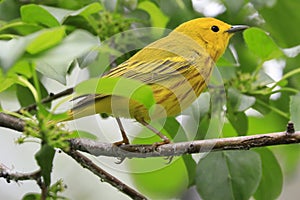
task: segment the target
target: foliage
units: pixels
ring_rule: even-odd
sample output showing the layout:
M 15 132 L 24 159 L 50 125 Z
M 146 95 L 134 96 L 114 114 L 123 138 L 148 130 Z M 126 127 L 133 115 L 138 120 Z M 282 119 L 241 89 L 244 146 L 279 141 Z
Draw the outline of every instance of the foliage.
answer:
M 44 77 L 56 80 L 62 84 L 68 84 L 66 77 L 71 73 L 75 66 L 88 69 L 91 78 L 106 71 L 110 63 L 120 63 L 133 54 L 135 49 L 131 48 L 131 37 L 105 42 L 114 35 L 130 29 L 152 26 L 172 29 L 183 22 L 204 15 L 194 10 L 192 0 L 119 0 L 115 1 L 105 0 L 100 1 L 92 0 L 43 1 L 35 0 L 28 1 L 2 0 L 0 6 L 0 92 L 12 91 L 16 93 L 21 106 L 25 107 L 36 102 L 38 106 L 37 112 L 24 115 L 32 119 L 36 113 L 36 120 L 29 120 L 24 137 L 38 137 L 41 141 L 41 147 L 35 156 L 45 182 L 49 187 L 55 148 L 68 148 L 66 140 L 77 136 L 94 137 L 88 133 L 75 133 L 67 134 L 61 127 L 57 128 L 46 121 L 59 117 L 54 115 L 55 107 L 41 104 L 41 99 L 48 95 L 47 86 L 43 82 Z M 226 113 L 227 121 L 223 129 L 223 137 L 283 131 L 287 122 L 292 119 L 299 131 L 300 127 L 299 109 L 300 101 L 299 67 L 300 59 L 299 52 L 300 38 L 296 22 L 300 20 L 300 3 L 294 0 L 280 1 L 269 0 L 265 1 L 239 1 L 225 0 L 216 2 L 225 9 L 215 17 L 232 24 L 248 24 L 254 27 L 245 31 L 242 36 L 237 35 L 232 39 L 231 46 L 217 64 L 223 80 L 227 96 Z M 296 146 L 276 148 L 276 156 L 272 148 L 268 148 L 246 152 L 229 152 L 211 153 L 196 163 L 190 156 L 180 158 L 163 169 L 133 176 L 136 185 L 143 185 L 144 192 L 151 197 L 171 198 L 194 184 L 202 199 L 248 199 L 252 196 L 256 199 L 276 199 L 281 192 L 283 175 L 292 172 L 283 170 L 295 168 L 300 154 L 295 152 Z M 195 139 L 204 138 L 210 118 L 209 101 L 204 97 L 209 96 L 206 92 L 192 107 L 194 117 L 186 121 L 186 125 L 195 124 L 192 120 L 198 121 Z M 180 125 L 175 118 L 169 118 L 164 124 L 161 130 L 177 141 L 187 140 L 188 130 Z M 143 86 L 134 97 L 148 108 L 154 104 L 152 95 L 148 88 Z M 99 79 L 92 79 L 76 86 L 79 95 L 97 90 L 94 85 Z M 158 165 L 156 161 L 134 160 L 128 164 L 133 170 L 142 163 L 148 167 Z M 172 181 L 189 180 L 182 184 L 175 184 L 169 187 L 163 184 L 174 174 L 182 174 L 181 178 Z M 117 80 L 103 80 L 108 87 L 98 89 L 102 92 L 112 93 Z M 288 157 L 282 157 L 288 167 L 281 169 L 276 157 L 287 153 Z M 139 84 L 124 80 L 123 87 L 137 88 Z M 267 69 L 284 74 L 278 79 L 273 79 Z M 38 199 L 38 194 L 25 194 L 24 199 Z M 141 37 L 136 43 L 144 44 L 145 38 Z M 249 109 L 256 110 L 259 114 L 249 114 Z M 125 97 L 131 94 L 119 90 Z M 132 49 L 124 55 L 123 49 Z M 152 141 L 140 141 L 136 138 L 135 143 Z M 284 68 L 280 68 L 278 63 L 283 63 Z M 147 96 L 139 95 L 147 92 Z M 167 196 L 163 191 L 168 191 Z M 18 140 L 23 142 L 24 138 Z M 145 130 L 140 134 L 145 134 Z

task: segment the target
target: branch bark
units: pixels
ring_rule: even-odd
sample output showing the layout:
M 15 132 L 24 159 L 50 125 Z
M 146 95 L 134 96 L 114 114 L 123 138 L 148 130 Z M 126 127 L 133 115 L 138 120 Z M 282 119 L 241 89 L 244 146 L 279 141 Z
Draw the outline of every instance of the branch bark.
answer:
M 191 154 L 207 152 L 213 151 L 234 150 L 248 150 L 251 148 L 285 144 L 300 143 L 300 131 L 294 133 L 282 132 L 244 136 L 225 138 L 212 139 L 191 141 L 187 142 L 183 142 L 167 144 L 156 147 L 152 145 L 122 145 L 118 147 L 113 144 L 99 142 L 87 139 L 74 139 L 70 140 L 71 145 L 73 149 L 79 150 L 91 154 L 95 156 L 104 156 L 126 158 L 136 158 L 157 157 L 180 156 L 186 154 Z
M 3 113 L 0 112 L 0 127 L 4 127 L 7 128 L 21 132 L 25 131 L 24 130 L 25 125 L 25 121 L 19 118 Z
M 37 185 L 40 187 L 41 191 L 41 200 L 43 200 L 47 198 L 48 190 L 48 188 L 44 182 L 43 183 L 41 172 L 40 170 L 34 172 L 28 173 L 17 172 L 13 172 L 2 164 L 0 164 L 0 178 L 2 178 L 6 179 L 7 183 L 9 183 L 12 181 L 18 182 L 21 181 L 32 180 L 36 181 Z
M 300 143 L 300 131 L 296 132 L 294 130 L 293 123 L 288 123 L 286 131 L 282 132 L 244 136 L 226 138 L 222 138 L 192 141 L 167 144 L 156 147 L 152 145 L 123 145 L 119 146 L 109 143 L 105 143 L 83 138 L 69 140 L 72 149 L 83 151 L 95 156 L 106 156 L 122 158 L 131 158 L 135 157 L 138 158 L 155 157 L 178 156 L 186 154 L 200 153 L 213 151 L 228 150 L 247 150 L 251 148 L 285 144 Z M 0 126 L 9 128 L 15 130 L 20 131 L 24 130 L 25 122 L 21 119 L 2 113 L 0 113 Z
M 0 177 L 4 178 L 9 184 L 12 181 L 16 181 L 16 182 L 20 181 L 29 180 L 34 180 L 38 182 L 41 177 L 41 173 L 40 171 L 36 171 L 31 173 L 29 173 L 13 172 L 9 169 L 3 165 L 1 163 L 0 166 Z

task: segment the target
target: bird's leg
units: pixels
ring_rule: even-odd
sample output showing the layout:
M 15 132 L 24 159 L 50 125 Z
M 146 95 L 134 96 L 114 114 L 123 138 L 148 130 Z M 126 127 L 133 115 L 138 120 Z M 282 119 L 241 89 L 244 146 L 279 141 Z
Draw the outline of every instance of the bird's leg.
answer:
M 119 146 L 123 144 L 129 144 L 129 140 L 127 136 L 123 126 L 121 122 L 120 118 L 116 117 L 116 120 L 118 124 L 119 128 L 121 132 L 122 138 L 122 140 L 114 143 L 116 146 Z
M 146 122 L 144 121 L 138 121 L 150 130 L 159 136 L 163 141 L 161 142 L 157 142 L 152 145 L 155 147 L 155 148 L 161 145 L 170 143 L 170 139 L 163 134 L 158 130 Z

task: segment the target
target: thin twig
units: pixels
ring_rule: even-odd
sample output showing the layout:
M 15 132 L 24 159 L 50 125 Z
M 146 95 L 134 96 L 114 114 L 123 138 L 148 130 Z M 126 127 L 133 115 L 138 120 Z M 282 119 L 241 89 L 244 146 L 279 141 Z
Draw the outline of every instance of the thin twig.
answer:
M 65 152 L 69 155 L 80 164 L 81 164 L 82 167 L 86 168 L 92 172 L 99 177 L 103 181 L 107 182 L 125 194 L 129 196 L 133 199 L 139 200 L 143 200 L 147 199 L 146 197 L 136 191 L 125 184 L 115 177 L 105 171 L 101 168 L 95 164 L 88 158 L 82 154 L 76 151 L 72 150 Z
M 56 94 L 50 93 L 50 95 L 41 101 L 44 104 L 52 102 L 52 101 L 65 96 L 72 94 L 74 92 L 74 88 L 69 88 L 65 90 Z M 22 108 L 15 112 L 20 113 L 22 111 L 26 111 L 30 112 L 31 111 L 36 110 L 37 106 L 37 104 L 33 103 L 35 104 L 32 104 L 26 107 Z
M 41 178 L 42 177 L 40 169 L 34 172 L 28 173 L 17 172 L 13 172 L 2 164 L 0 164 L 0 177 L 4 178 L 9 183 L 12 181 L 18 182 L 19 181 L 34 180 L 40 188 L 41 190 L 41 200 L 45 200 L 47 198 L 48 192 L 48 188 Z
M 17 181 L 33 180 L 38 181 L 40 179 L 41 175 L 41 174 L 40 170 L 33 172 L 29 173 L 13 172 L 9 169 L 3 165 L 1 163 L 0 166 L 0 177 L 4 178 L 9 184 L 12 181 L 19 182 Z

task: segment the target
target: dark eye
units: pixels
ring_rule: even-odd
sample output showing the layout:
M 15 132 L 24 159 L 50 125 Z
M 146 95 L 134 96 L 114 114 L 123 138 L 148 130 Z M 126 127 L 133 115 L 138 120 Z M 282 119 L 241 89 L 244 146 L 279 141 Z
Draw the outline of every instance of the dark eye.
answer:
M 219 31 L 219 27 L 214 25 L 214 26 L 211 27 L 211 30 L 214 32 L 218 32 Z

